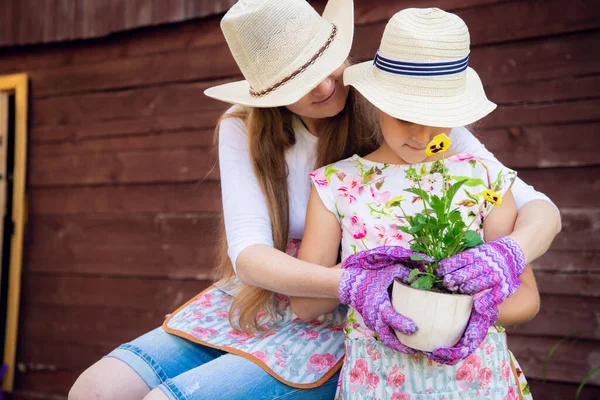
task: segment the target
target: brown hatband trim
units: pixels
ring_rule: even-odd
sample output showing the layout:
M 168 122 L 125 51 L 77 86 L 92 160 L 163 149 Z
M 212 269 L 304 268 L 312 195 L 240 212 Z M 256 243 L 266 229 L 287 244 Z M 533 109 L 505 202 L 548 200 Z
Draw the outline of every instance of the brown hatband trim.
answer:
M 290 81 L 305 71 L 309 67 L 313 64 L 321 57 L 331 44 L 337 35 L 338 29 L 336 25 L 332 23 L 332 31 L 327 41 L 309 61 L 298 69 L 277 83 L 266 89 L 261 91 L 256 91 L 251 88 L 249 92 L 251 97 L 257 98 L 262 97 L 272 92 Z

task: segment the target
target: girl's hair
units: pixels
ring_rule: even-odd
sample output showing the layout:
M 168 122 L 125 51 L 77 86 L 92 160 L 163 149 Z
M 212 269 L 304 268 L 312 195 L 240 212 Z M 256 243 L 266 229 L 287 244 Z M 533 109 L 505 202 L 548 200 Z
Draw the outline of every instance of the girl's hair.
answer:
M 271 222 L 274 246 L 278 250 L 285 251 L 288 243 L 289 223 L 289 203 L 287 179 L 288 171 L 284 152 L 295 144 L 295 136 L 291 126 L 293 114 L 285 107 L 278 108 L 241 108 L 237 111 L 227 112 L 221 117 L 215 131 L 215 143 L 218 148 L 218 135 L 220 122 L 226 118 L 239 118 L 245 121 L 248 133 L 250 156 L 254 171 L 266 200 Z M 378 126 L 375 122 L 373 108 L 351 87 L 345 108 L 337 115 L 329 119 L 328 123 L 319 136 L 315 168 L 346 158 L 354 154 L 365 155 L 375 150 Z M 234 298 L 229 315 L 230 324 L 237 330 L 254 333 L 266 331 L 259 323 L 258 314 L 264 310 L 273 318 L 275 314 L 274 303 L 275 293 L 261 288 L 243 285 Z M 216 279 L 225 279 L 234 277 L 233 267 L 227 252 L 228 248 L 225 233 L 223 220 L 221 220 L 220 242 L 218 246 Z

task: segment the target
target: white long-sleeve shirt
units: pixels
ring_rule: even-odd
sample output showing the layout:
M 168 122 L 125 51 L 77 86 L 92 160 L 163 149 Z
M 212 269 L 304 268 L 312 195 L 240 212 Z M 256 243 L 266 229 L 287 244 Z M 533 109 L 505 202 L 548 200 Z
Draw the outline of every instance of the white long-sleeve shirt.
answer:
M 219 162 L 221 178 L 223 209 L 228 248 L 228 254 L 231 259 L 235 270 L 237 258 L 244 249 L 252 245 L 259 244 L 273 246 L 271 223 L 265 199 L 255 174 L 250 160 L 247 129 L 243 121 L 237 118 L 226 118 L 221 123 L 219 134 Z M 290 219 L 289 238 L 301 239 L 303 235 L 307 205 L 311 188 L 309 173 L 315 169 L 315 156 L 318 139 L 309 132 L 299 118 L 295 117 L 292 125 L 297 142 L 286 151 L 285 156 L 289 171 L 288 180 Z M 465 128 L 461 127 L 451 130 L 452 147 L 454 151 L 467 153 L 492 160 L 496 160 L 491 152 Z M 530 201 L 539 199 L 551 202 L 549 198 L 518 178 L 511 188 L 518 208 Z

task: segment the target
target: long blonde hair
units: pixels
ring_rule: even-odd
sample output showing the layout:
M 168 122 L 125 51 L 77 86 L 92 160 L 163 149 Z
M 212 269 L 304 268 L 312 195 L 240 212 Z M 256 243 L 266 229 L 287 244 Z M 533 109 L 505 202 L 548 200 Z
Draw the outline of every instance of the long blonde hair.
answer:
M 283 106 L 278 108 L 244 108 L 235 112 L 225 113 L 220 119 L 215 132 L 215 142 L 218 146 L 219 123 L 225 118 L 239 118 L 245 121 L 248 133 L 250 157 L 253 165 L 254 171 L 266 200 L 271 222 L 274 247 L 281 251 L 285 251 L 288 241 L 289 223 L 289 203 L 287 179 L 288 172 L 285 157 L 285 151 L 295 144 L 295 136 L 291 126 L 293 114 Z M 372 107 L 351 87 L 345 108 L 337 115 L 329 119 L 327 125 L 320 134 L 315 168 L 346 158 L 354 154 L 364 155 L 375 150 L 378 126 L 374 121 Z M 264 328 L 259 324 L 257 316 L 263 310 L 274 316 L 274 292 L 243 284 L 241 289 L 234 298 L 229 315 L 231 326 L 238 330 L 251 333 L 264 332 Z M 227 245 L 223 222 L 221 228 L 221 239 L 218 245 L 216 279 L 226 279 L 234 276 L 233 266 L 227 252 Z

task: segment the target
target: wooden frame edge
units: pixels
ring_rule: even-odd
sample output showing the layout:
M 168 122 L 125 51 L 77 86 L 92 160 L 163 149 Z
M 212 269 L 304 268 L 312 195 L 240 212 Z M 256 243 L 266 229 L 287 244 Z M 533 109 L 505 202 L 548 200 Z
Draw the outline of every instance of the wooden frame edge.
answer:
M 14 162 L 12 204 L 11 213 L 14 227 L 11 239 L 10 249 L 9 277 L 8 304 L 4 354 L 4 362 L 9 367 L 3 379 L 3 391 L 8 392 L 13 391 L 15 368 L 17 336 L 18 332 L 19 304 L 20 300 L 23 246 L 24 231 L 26 220 L 26 202 L 25 195 L 27 140 L 28 96 L 28 75 L 24 74 L 19 74 L 0 76 L 0 91 L 8 92 L 15 95 L 15 123 Z

